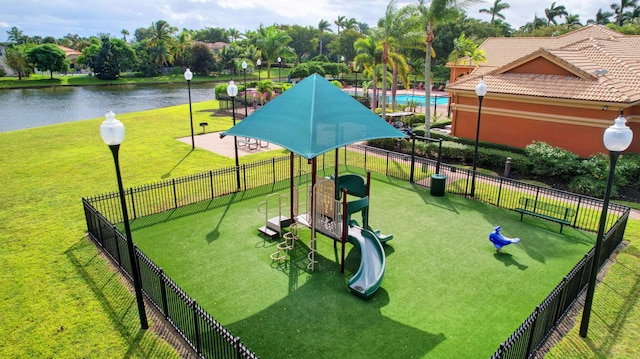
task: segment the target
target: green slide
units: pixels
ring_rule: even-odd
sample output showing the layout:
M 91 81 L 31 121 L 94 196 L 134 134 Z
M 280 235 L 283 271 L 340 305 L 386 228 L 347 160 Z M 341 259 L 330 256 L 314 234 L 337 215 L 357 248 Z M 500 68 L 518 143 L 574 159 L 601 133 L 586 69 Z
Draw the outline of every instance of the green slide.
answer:
M 352 244 L 360 250 L 361 255 L 361 259 L 359 268 L 355 275 L 349 280 L 348 287 L 355 293 L 365 298 L 369 298 L 381 285 L 384 276 L 386 261 L 385 253 L 381 243 L 373 232 L 358 226 L 353 225 L 349 226 L 348 239 Z

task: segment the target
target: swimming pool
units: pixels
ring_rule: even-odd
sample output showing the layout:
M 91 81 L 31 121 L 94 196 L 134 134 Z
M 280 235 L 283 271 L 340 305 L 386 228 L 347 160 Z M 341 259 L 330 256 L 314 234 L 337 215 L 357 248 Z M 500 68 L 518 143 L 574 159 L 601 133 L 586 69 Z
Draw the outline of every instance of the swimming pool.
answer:
M 399 104 L 407 104 L 411 101 L 415 101 L 421 106 L 425 106 L 425 96 L 415 96 L 402 94 L 400 95 L 396 95 L 396 102 Z M 430 99 L 430 105 L 447 105 L 449 100 L 447 96 L 432 96 Z M 392 101 L 391 96 L 387 96 L 387 100 L 389 103 Z

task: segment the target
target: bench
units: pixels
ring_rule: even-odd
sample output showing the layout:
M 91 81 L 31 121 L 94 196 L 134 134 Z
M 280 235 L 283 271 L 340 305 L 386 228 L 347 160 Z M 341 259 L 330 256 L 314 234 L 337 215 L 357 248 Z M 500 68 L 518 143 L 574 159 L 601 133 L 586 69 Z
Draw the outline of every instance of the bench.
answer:
M 250 138 L 246 138 L 244 139 L 237 139 L 237 143 L 239 147 L 244 147 L 244 146 L 248 147 L 249 150 L 256 150 L 258 147 L 258 142 L 256 141 L 251 141 L 251 139 Z
M 565 225 L 571 225 L 571 220 L 576 214 L 575 210 L 571 208 L 525 197 L 521 197 L 519 200 L 520 207 L 514 209 L 515 211 L 520 213 L 520 220 L 523 221 L 523 215 L 529 215 L 547 220 L 561 224 L 560 225 L 560 233 L 562 233 L 563 227 Z

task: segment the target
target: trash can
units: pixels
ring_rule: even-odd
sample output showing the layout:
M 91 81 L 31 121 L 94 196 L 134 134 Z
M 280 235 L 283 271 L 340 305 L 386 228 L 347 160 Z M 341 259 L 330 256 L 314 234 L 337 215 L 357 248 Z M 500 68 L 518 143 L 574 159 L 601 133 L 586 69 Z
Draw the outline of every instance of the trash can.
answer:
M 432 196 L 444 196 L 445 192 L 446 175 L 438 174 L 434 174 L 432 175 L 431 176 L 431 187 L 430 192 Z

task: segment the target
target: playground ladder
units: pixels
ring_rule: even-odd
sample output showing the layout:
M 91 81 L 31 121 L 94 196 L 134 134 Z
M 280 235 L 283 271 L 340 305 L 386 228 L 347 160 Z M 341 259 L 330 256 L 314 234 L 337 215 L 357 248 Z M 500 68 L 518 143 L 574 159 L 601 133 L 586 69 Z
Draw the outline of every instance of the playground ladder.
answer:
M 286 211 L 288 203 L 288 196 L 277 193 L 272 193 L 266 197 L 266 198 L 258 207 L 258 211 L 261 213 L 265 213 L 265 226 L 258 228 L 259 231 L 271 238 L 278 237 L 278 238 L 282 236 L 282 229 L 290 225 L 291 221 L 289 217 L 282 214 Z M 273 215 L 274 207 L 274 202 L 277 197 L 277 203 L 275 206 L 277 211 L 277 215 Z

